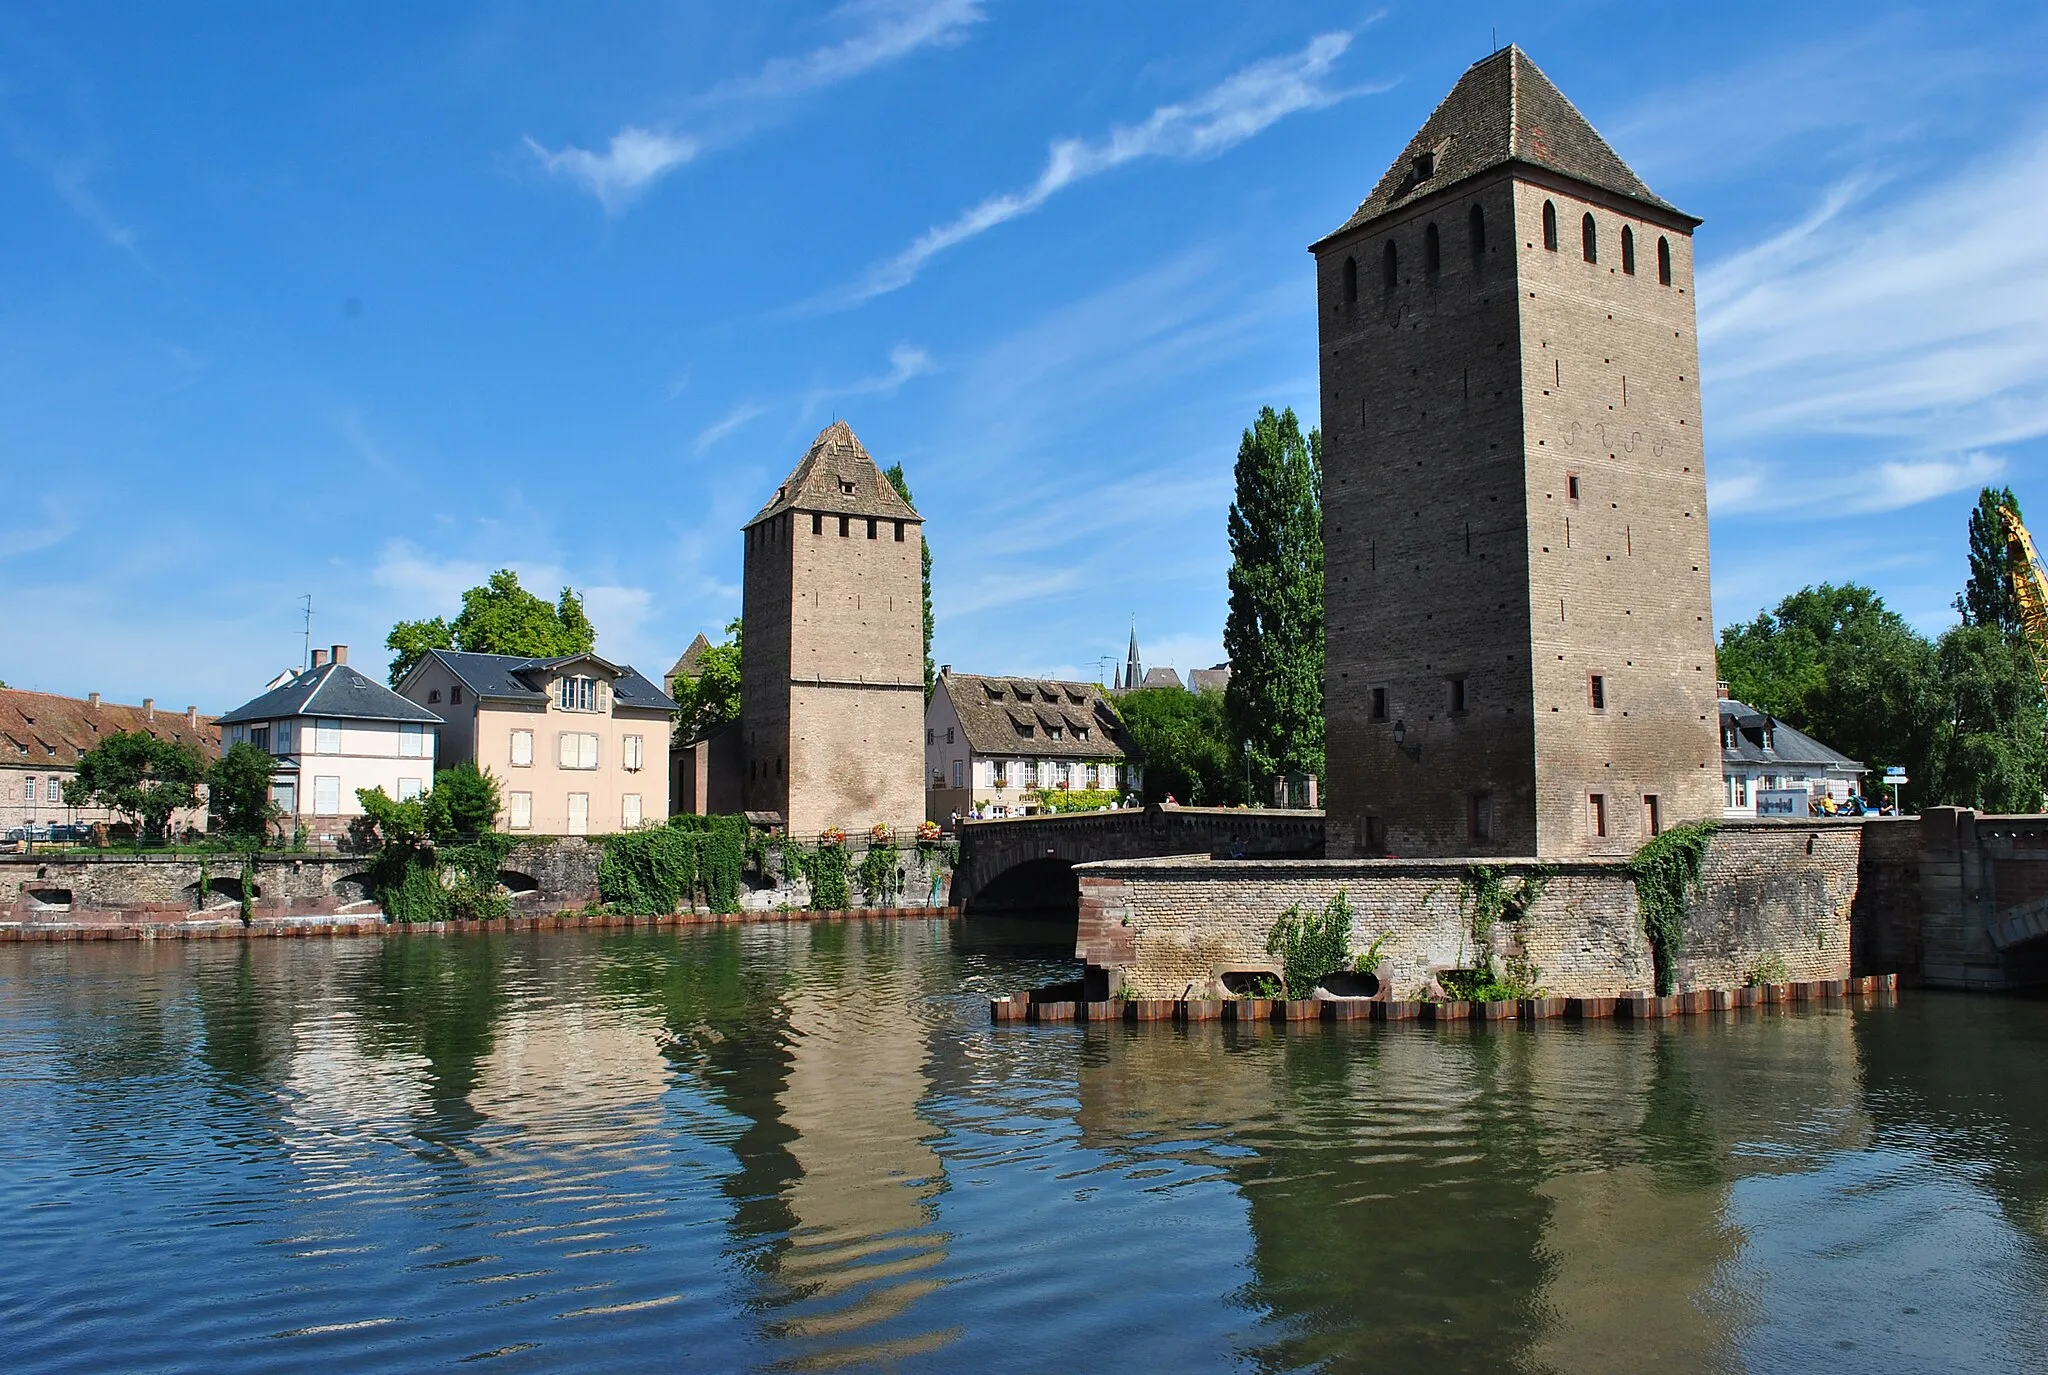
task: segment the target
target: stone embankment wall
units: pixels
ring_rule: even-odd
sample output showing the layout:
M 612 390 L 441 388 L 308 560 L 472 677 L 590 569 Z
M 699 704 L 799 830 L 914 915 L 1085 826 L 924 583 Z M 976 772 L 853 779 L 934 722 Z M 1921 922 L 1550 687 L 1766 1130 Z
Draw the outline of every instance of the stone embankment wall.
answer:
M 116 924 L 206 922 L 241 916 L 244 864 L 241 856 L 225 852 L 206 857 L 110 851 L 96 854 L 0 855 L 0 923 Z M 259 855 L 255 862 L 251 916 L 257 919 L 378 916 L 366 856 L 312 852 Z M 515 914 L 553 913 L 597 902 L 602 840 L 563 839 L 520 844 L 508 856 L 499 873 Z M 779 848 L 770 846 L 767 879 L 749 877 L 740 897 L 742 909 L 753 913 L 809 909 L 810 895 L 802 877 L 782 875 Z M 945 906 L 950 875 L 924 867 L 915 849 L 906 849 L 899 867 L 902 879 L 894 904 Z M 849 879 L 855 901 L 868 905 L 856 879 Z M 856 850 L 849 859 L 857 867 L 864 853 Z
M 1090 965 L 1090 983 L 1113 990 L 1124 984 L 1144 998 L 1219 996 L 1222 974 L 1280 969 L 1264 945 L 1276 917 L 1294 903 L 1319 911 L 1343 888 L 1355 912 L 1351 946 L 1358 952 L 1389 932 L 1378 974 L 1387 996 L 1411 998 L 1438 972 L 1478 966 L 1465 860 L 1230 861 L 1174 858 L 1080 865 L 1081 919 L 1077 952 Z M 1860 827 L 1855 821 L 1729 822 L 1713 834 L 1687 920 L 1677 971 L 1679 990 L 1740 986 L 1762 967 L 1779 981 L 1839 979 L 1851 975 L 1850 914 L 1857 894 Z M 1510 892 L 1534 871 L 1542 874 L 1540 894 L 1520 919 L 1498 923 L 1487 936 L 1493 955 L 1531 960 L 1543 991 L 1557 997 L 1613 997 L 1653 988 L 1652 953 L 1640 919 L 1635 885 L 1621 860 L 1498 861 Z

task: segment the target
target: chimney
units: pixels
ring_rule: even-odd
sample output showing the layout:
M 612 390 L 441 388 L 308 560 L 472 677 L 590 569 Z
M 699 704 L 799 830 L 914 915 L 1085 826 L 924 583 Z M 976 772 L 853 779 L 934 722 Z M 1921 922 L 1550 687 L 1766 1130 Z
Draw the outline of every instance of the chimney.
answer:
M 185 716 L 188 727 L 196 729 L 198 724 L 197 717 L 196 706 L 188 705 Z
M 1717 699 L 1727 701 L 1730 697 L 1730 683 L 1726 680 L 1716 680 Z
M 345 665 L 348 660 L 348 646 L 344 644 L 334 644 L 331 650 L 331 662 L 336 665 Z
M 940 665 L 938 672 L 940 677 L 949 676 L 952 671 L 952 666 L 949 664 Z
M 90 708 L 97 711 L 101 703 L 101 695 L 96 691 L 89 693 L 87 700 Z
M 326 664 L 328 651 L 323 648 L 316 648 L 311 651 L 310 669 L 321 669 Z
M 142 710 L 147 720 L 154 721 L 154 699 L 145 697 L 142 703 Z

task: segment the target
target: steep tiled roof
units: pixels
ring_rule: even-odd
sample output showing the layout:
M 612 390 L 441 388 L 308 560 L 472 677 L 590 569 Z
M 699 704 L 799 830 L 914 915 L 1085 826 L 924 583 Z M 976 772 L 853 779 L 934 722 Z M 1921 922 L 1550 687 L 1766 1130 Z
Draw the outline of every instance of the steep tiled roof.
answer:
M 1183 688 L 1184 685 L 1176 670 L 1170 667 L 1156 667 L 1146 671 L 1138 687 L 1143 688 Z
M 1103 689 L 1098 684 L 989 677 L 948 672 L 939 679 L 938 691 L 947 693 L 973 752 L 985 756 L 1027 756 L 1058 759 L 1119 759 L 1127 757 L 1130 746 L 1125 732 Z M 1051 739 L 1049 729 L 1059 727 L 1060 739 Z M 1086 730 L 1087 739 L 1077 739 L 1077 730 Z
M 1863 765 L 1797 730 L 1773 719 L 1738 701 L 1722 698 L 1718 704 L 1724 747 L 1724 758 L 1748 763 L 1800 765 L 1823 767 L 1842 772 L 1863 772 Z M 1762 747 L 1767 726 L 1773 747 L 1768 753 Z
M 0 688 L 0 766 L 74 765 L 79 757 L 113 733 L 143 731 L 161 739 L 193 743 L 210 759 L 220 754 L 219 732 L 214 718 L 201 715 L 190 721 L 184 712 L 149 711 L 142 707 L 86 700 L 18 689 Z
M 435 650 L 431 654 L 478 697 L 527 701 L 546 701 L 546 683 L 560 667 L 579 662 L 592 662 L 618 675 L 611 680 L 614 697 L 621 706 L 674 711 L 676 704 L 663 691 L 630 666 L 614 665 L 594 655 L 577 655 L 554 658 L 529 658 L 518 656 Z
M 348 665 L 329 662 L 300 673 L 282 685 L 264 693 L 219 718 L 220 724 L 271 720 L 294 716 L 313 716 L 341 719 L 410 722 L 440 724 L 443 719 Z
M 750 526 L 789 509 L 918 521 L 922 518 L 897 492 L 844 421 L 836 421 L 819 434 L 801 460 L 765 506 L 746 524 Z
M 1654 194 L 1538 67 L 1518 47 L 1510 46 L 1471 66 L 1412 139 L 1359 208 L 1331 238 L 1492 168 L 1515 162 L 1545 169 L 1633 200 L 1695 225 L 1698 221 Z M 1432 162 L 1424 176 L 1423 160 Z
M 671 685 L 677 677 L 693 680 L 698 676 L 703 655 L 710 647 L 707 637 L 699 632 L 665 676 L 665 682 Z
M 1231 678 L 1231 666 L 1226 662 L 1207 669 L 1191 669 L 1188 676 L 1188 685 L 1190 690 L 1198 692 L 1212 690 L 1220 692 L 1226 690 Z

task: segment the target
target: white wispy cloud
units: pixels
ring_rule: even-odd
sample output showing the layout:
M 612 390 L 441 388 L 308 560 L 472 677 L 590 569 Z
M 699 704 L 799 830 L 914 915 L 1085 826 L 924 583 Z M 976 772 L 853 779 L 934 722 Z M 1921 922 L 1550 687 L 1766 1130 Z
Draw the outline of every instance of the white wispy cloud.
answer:
M 893 258 L 872 268 L 864 279 L 823 304 L 848 307 L 908 285 L 933 257 L 1004 223 L 1036 211 L 1059 192 L 1083 180 L 1143 158 L 1191 160 L 1217 155 L 1253 137 L 1289 114 L 1325 107 L 1358 92 L 1332 89 L 1324 82 L 1353 39 L 1350 32 L 1317 35 L 1299 52 L 1250 64 L 1190 101 L 1158 107 L 1140 124 L 1115 127 L 1101 140 L 1063 139 L 1051 144 L 1045 166 L 1031 187 L 986 198 L 948 223 L 931 228 Z
M 52 548 L 70 537 L 78 528 L 77 521 L 49 495 L 39 499 L 40 519 L 32 524 L 22 524 L 0 529 L 0 560 L 10 559 Z
M 898 344 L 889 351 L 889 367 L 883 372 L 846 383 L 815 388 L 805 394 L 801 413 L 808 417 L 828 402 L 862 396 L 893 396 L 906 382 L 934 370 L 934 364 L 927 351 L 914 345 Z
M 855 0 L 834 10 L 832 19 L 856 23 L 860 28 L 840 42 L 825 45 L 796 56 L 771 59 L 755 74 L 726 82 L 711 93 L 711 99 L 792 97 L 847 80 L 927 47 L 953 45 L 963 40 L 968 29 L 986 18 L 981 0 Z
M 743 403 L 731 409 L 726 415 L 699 432 L 693 444 L 693 452 L 700 456 L 722 440 L 765 413 L 766 407 L 753 403 Z
M 545 169 L 590 191 L 611 215 L 621 212 L 639 192 L 663 175 L 695 157 L 700 146 L 694 138 L 628 125 L 612 136 L 607 152 L 597 153 L 572 145 L 552 151 L 529 136 L 524 140 Z
M 1762 513 L 1788 519 L 1810 519 L 1819 514 L 1862 516 L 1896 511 L 1954 493 L 1980 487 L 2001 477 L 2010 465 L 2001 455 L 1972 451 L 1963 455 L 1854 464 L 1816 473 L 1810 467 L 1776 471 L 1754 462 L 1737 462 L 1730 471 L 1710 475 L 1709 509 L 1715 516 Z
M 719 84 L 698 103 L 711 107 L 784 101 L 855 77 L 927 47 L 961 42 L 968 28 L 985 18 L 980 0 L 855 0 L 834 10 L 831 21 L 855 26 L 846 38 L 794 56 L 771 59 L 758 72 Z M 546 171 L 593 194 L 609 215 L 621 214 L 639 194 L 663 176 L 699 156 L 713 136 L 628 123 L 612 136 L 605 152 L 594 152 L 571 143 L 554 150 L 528 135 L 523 141 Z

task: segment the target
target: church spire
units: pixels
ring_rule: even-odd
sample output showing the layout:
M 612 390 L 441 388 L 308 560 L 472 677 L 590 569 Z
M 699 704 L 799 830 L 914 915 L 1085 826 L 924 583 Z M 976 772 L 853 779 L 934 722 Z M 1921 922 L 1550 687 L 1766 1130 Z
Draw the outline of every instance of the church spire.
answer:
M 1127 660 L 1124 675 L 1124 685 L 1126 689 L 1134 689 L 1140 685 L 1143 676 L 1139 650 L 1135 630 L 1135 617 L 1133 623 L 1129 641 Z

